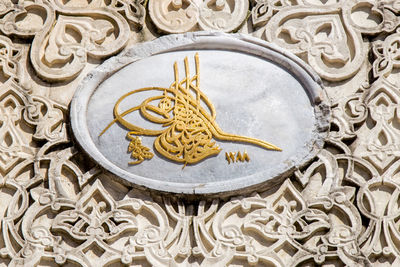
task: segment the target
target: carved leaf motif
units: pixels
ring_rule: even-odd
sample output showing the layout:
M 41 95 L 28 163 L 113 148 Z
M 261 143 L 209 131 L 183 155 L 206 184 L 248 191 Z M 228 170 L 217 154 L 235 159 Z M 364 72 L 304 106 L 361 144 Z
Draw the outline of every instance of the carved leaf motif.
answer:
M 363 1 L 350 0 L 352 1 L 347 1 L 344 5 L 345 13 L 350 19 L 350 23 L 356 28 L 364 33 L 373 34 L 378 34 L 382 32 L 391 32 L 395 30 L 398 26 L 400 22 L 398 15 L 398 0 L 370 1 L 365 0 Z
M 191 1 L 187 0 L 170 0 L 166 1 L 160 0 L 151 0 L 148 4 L 149 11 L 149 15 L 158 28 L 163 31 L 170 33 L 178 33 L 183 32 L 190 31 L 194 28 L 197 23 L 199 14 L 199 10 L 198 6 Z
M 32 157 L 34 153 L 34 149 L 29 144 L 29 140 L 24 135 L 20 127 L 22 111 L 24 107 L 24 102 L 16 90 L 10 88 L 9 90 L 0 95 L 0 170 L 5 171 L 16 164 L 19 160 Z
M 398 68 L 400 65 L 400 34 L 397 33 L 390 36 L 383 41 L 377 41 L 374 43 L 373 50 L 377 58 L 373 64 L 373 72 L 375 77 L 382 77 L 380 76 L 388 77 L 394 68 Z
M 359 240 L 362 251 L 367 255 L 377 255 L 381 254 L 392 255 L 399 258 L 400 252 L 399 248 L 396 244 L 399 240 L 398 228 L 394 226 L 399 224 L 399 205 L 398 201 L 399 197 L 399 184 L 391 179 L 383 181 L 384 177 L 392 177 L 396 175 L 398 167 L 398 163 L 396 163 L 381 176 L 375 178 L 370 180 L 363 186 L 358 194 L 357 200 L 360 210 L 369 220 L 368 228 L 364 231 Z
M 2 87 L 1 84 L 7 84 L 7 81 L 11 78 L 15 78 L 20 79 L 23 77 L 19 77 L 21 69 L 20 71 L 19 61 L 21 60 L 22 48 L 17 45 L 13 45 L 10 39 L 6 37 L 0 35 L 0 88 Z
M 371 87 L 364 91 L 362 98 L 362 100 L 368 107 L 366 119 L 374 122 L 373 127 L 363 124 L 358 134 L 357 145 L 354 150 L 353 154 L 368 160 L 380 170 L 383 170 L 392 162 L 400 157 L 399 151 L 400 143 L 399 135 L 400 131 L 393 122 L 393 118 L 397 118 L 397 112 L 399 105 L 400 97 L 398 91 L 395 86 L 386 79 L 383 78 L 376 81 Z M 357 124 L 357 121 L 352 122 Z
M 36 140 L 41 140 L 45 139 L 49 141 L 64 140 L 66 137 L 66 129 L 64 119 L 64 114 L 63 112 L 66 108 L 59 105 L 45 98 L 37 96 L 34 96 L 28 100 L 31 100 L 26 105 L 23 115 L 26 122 L 37 127 L 33 136 Z
M 199 25 L 202 30 L 218 30 L 226 32 L 232 31 L 239 27 L 245 19 L 247 15 L 247 11 L 249 7 L 248 1 L 216 0 L 207 0 L 199 4 L 200 8 Z
M 161 30 L 168 33 L 181 33 L 189 31 L 197 30 L 196 26 L 201 30 L 218 30 L 226 32 L 229 32 L 234 30 L 240 26 L 246 18 L 249 5 L 248 1 L 228 0 L 170 0 L 166 1 L 160 0 L 149 0 L 149 14 L 156 26 Z
M 306 53 L 308 62 L 320 76 L 328 80 L 337 81 L 348 78 L 355 74 L 359 69 L 364 59 L 365 54 L 360 33 L 355 32 L 352 28 L 345 24 L 343 22 L 339 8 L 327 7 L 323 8 L 301 7 L 294 7 L 294 8 L 283 10 L 273 17 L 267 25 L 265 32 L 268 40 L 277 44 L 289 50 L 298 55 Z
M 0 28 L 4 33 L 8 35 L 13 34 L 26 38 L 34 36 L 45 28 L 52 23 L 55 18 L 55 12 L 53 7 L 49 4 L 47 2 L 43 3 L 39 3 L 31 2 L 27 1 L 20 5 L 14 5 L 8 9 L 8 11 L 4 18 L 0 19 Z
M 127 40 L 127 25 L 120 18 L 120 14 L 113 14 L 112 18 L 108 13 L 107 16 L 109 19 L 94 19 L 90 17 L 72 17 L 60 15 L 55 26 L 48 33 L 43 32 L 35 38 L 32 45 L 31 58 L 33 66 L 42 78 L 52 80 L 57 80 L 70 79 L 76 76 L 84 68 L 87 61 L 87 57 L 100 58 L 106 57 L 120 50 L 125 44 Z
M 94 1 L 91 6 L 95 7 L 89 12 L 83 11 L 72 3 L 72 7 L 68 5 L 70 1 L 63 3 L 56 0 L 49 2 L 26 2 L 8 8 L 8 12 L 0 21 L 0 29 L 7 34 L 11 34 L 26 38 L 33 38 L 30 55 L 32 64 L 38 75 L 45 80 L 59 81 L 71 79 L 77 76 L 86 65 L 88 57 L 99 59 L 105 58 L 118 52 L 126 45 L 129 35 L 129 25 L 121 14 L 125 15 L 132 23 L 140 25 L 144 19 L 142 2 L 127 3 L 122 0 L 104 1 Z
M 146 11 L 144 6 L 145 0 L 136 0 L 132 1 L 126 0 L 112 0 L 110 6 L 111 6 L 120 13 L 124 15 L 127 19 L 128 21 L 137 25 L 142 26 L 144 22 L 145 18 Z
M 69 234 L 74 238 L 80 240 L 86 240 L 91 237 L 107 241 L 108 240 L 113 239 L 125 231 L 135 231 L 138 227 L 136 219 L 132 214 L 125 210 L 118 208 L 116 203 L 112 198 L 105 190 L 99 182 L 96 182 L 94 186 L 83 196 L 79 200 L 76 204 L 76 209 L 64 211 L 57 215 L 53 222 L 52 227 L 53 231 L 62 230 Z
M 256 1 L 256 5 L 252 8 L 252 19 L 254 26 L 258 27 L 266 24 L 268 20 L 272 17 L 273 13 L 273 7 L 272 9 L 273 4 L 272 4 L 268 1 Z
M 72 13 L 75 11 L 82 9 L 89 9 L 93 11 L 99 9 L 106 8 L 110 10 L 116 11 L 125 17 L 127 21 L 133 25 L 141 27 L 143 25 L 145 17 L 145 13 L 144 0 L 134 0 L 130 1 L 126 0 L 93 0 L 89 1 L 85 0 L 84 1 L 76 0 L 52 0 L 57 9 L 63 13 L 67 10 Z

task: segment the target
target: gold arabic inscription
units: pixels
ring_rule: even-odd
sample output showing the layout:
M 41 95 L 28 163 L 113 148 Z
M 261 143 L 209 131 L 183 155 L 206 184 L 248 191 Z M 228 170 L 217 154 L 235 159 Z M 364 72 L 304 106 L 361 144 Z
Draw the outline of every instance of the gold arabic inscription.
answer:
M 227 160 L 228 164 L 238 162 L 249 162 L 250 160 L 250 158 L 246 151 L 243 152 L 243 155 L 239 150 L 236 154 L 236 152 L 225 152 L 225 159 Z
M 225 141 L 250 143 L 269 150 L 281 151 L 280 148 L 269 143 L 258 139 L 242 136 L 227 133 L 221 130 L 215 121 L 216 115 L 215 107 L 207 97 L 200 89 L 200 77 L 199 56 L 196 52 L 195 57 L 196 75 L 190 78 L 189 66 L 187 56 L 184 60 L 185 72 L 185 77 L 180 82 L 177 62 L 174 63 L 174 76 L 175 80 L 169 88 L 155 87 L 148 87 L 137 89 L 127 93 L 118 99 L 114 107 L 113 111 L 115 119 L 109 123 L 99 136 L 103 135 L 113 124 L 117 122 L 131 131 L 127 134 L 127 138 L 131 140 L 128 149 L 135 161 L 128 164 L 138 164 L 144 161 L 144 159 L 151 159 L 153 155 L 148 148 L 142 145 L 141 140 L 138 136 L 157 136 L 154 142 L 154 146 L 155 150 L 168 159 L 185 165 L 196 163 L 208 157 L 218 154 L 221 150 L 212 138 Z M 131 108 L 123 112 L 119 112 L 119 106 L 124 99 L 136 93 L 144 92 L 147 91 L 155 91 L 162 92 L 162 94 L 147 98 L 139 105 Z M 129 122 L 123 117 L 135 111 L 139 111 L 141 115 L 149 121 L 161 125 L 167 129 L 157 130 L 145 129 Z M 208 108 L 209 112 L 202 106 L 202 102 Z M 151 104 L 156 101 L 156 105 Z

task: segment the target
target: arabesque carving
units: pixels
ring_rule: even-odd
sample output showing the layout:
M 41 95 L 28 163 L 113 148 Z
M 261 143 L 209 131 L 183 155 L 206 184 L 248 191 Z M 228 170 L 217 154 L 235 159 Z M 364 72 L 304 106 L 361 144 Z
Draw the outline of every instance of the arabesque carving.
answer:
M 81 5 L 86 1 L 36 1 L 32 2 L 22 1 L 18 4 L 10 5 L 4 11 L 5 15 L 0 21 L 0 30 L 8 35 L 14 35 L 24 38 L 33 38 L 30 54 L 31 63 L 40 77 L 46 80 L 53 81 L 70 80 L 79 74 L 88 62 L 88 58 L 103 59 L 120 51 L 127 43 L 129 36 L 129 23 L 142 25 L 144 16 L 144 10 L 140 3 L 129 4 L 123 1 L 95 1 Z
M 385 31 L 391 32 L 400 24 L 397 15 L 397 11 L 393 2 L 371 1 L 357 1 L 353 0 L 347 1 L 268 1 L 256 0 L 252 12 L 252 20 L 256 30 L 256 35 L 279 45 L 304 58 L 322 78 L 331 81 L 341 81 L 352 77 L 357 73 L 365 60 L 367 51 L 363 45 L 362 34 L 375 34 Z
M 227 32 L 235 30 L 243 23 L 246 18 L 250 2 L 241 0 L 166 0 L 149 0 L 148 9 L 149 7 L 149 14 L 154 24 L 161 30 L 167 33 L 182 33 L 195 30 L 217 30 Z
M 102 0 L 55 0 L 11 1 L 0 1 L 0 179 L 1 213 L 0 266 L 125 266 L 312 266 L 321 265 L 374 266 L 398 266 L 400 262 L 399 152 L 400 86 L 398 82 L 399 18 L 400 10 L 398 1 L 348 0 L 199 1 L 148 1 Z M 265 39 L 289 50 L 305 60 L 323 79 L 327 86 L 327 93 L 333 100 L 331 129 L 325 149 L 307 166 L 270 190 L 226 199 L 204 199 L 193 202 L 178 200 L 173 196 L 160 196 L 116 183 L 111 174 L 97 167 L 75 144 L 68 131 L 68 107 L 53 100 L 50 93 L 62 82 L 62 94 L 75 91 L 72 81 L 90 64 L 95 65 L 141 39 L 131 37 L 139 32 L 146 38 L 158 35 L 147 28 L 146 19 L 162 32 L 167 33 L 200 30 L 240 31 Z

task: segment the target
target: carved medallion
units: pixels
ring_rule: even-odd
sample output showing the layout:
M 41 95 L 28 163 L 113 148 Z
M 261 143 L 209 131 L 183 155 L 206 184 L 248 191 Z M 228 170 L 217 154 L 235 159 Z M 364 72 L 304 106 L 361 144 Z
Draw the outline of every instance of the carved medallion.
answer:
M 268 185 L 267 181 L 276 182 L 307 162 L 321 149 L 327 130 L 329 111 L 326 107 L 324 94 L 317 76 L 295 56 L 259 40 L 238 35 L 200 33 L 183 35 L 166 36 L 133 49 L 109 60 L 88 75 L 77 90 L 71 105 L 71 118 L 74 134 L 84 150 L 103 167 L 122 179 L 133 184 L 168 192 L 195 194 L 227 193 L 236 190 L 246 190 Z

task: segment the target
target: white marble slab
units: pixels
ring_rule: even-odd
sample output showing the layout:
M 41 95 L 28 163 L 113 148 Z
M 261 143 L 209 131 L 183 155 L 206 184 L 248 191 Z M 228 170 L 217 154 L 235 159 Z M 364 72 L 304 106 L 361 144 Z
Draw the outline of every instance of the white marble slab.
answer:
M 321 147 L 327 131 L 329 111 L 317 76 L 313 74 L 307 66 L 290 54 L 266 43 L 246 36 L 221 34 L 193 34 L 167 36 L 131 49 L 125 53 L 106 62 L 87 76 L 77 90 L 71 105 L 71 121 L 76 138 L 85 151 L 101 165 L 122 179 L 134 184 L 162 191 L 189 194 L 207 194 L 245 190 L 259 186 L 267 185 L 266 181 L 276 181 L 280 177 L 286 177 L 297 168 L 314 157 Z M 216 122 L 224 132 L 260 139 L 280 147 L 283 151 L 272 151 L 247 143 L 231 142 L 214 139 L 222 150 L 219 154 L 183 168 L 183 164 L 171 161 L 155 151 L 153 144 L 156 136 L 142 136 L 142 142 L 155 154 L 153 158 L 136 165 L 127 164 L 133 160 L 127 150 L 129 143 L 126 135 L 129 130 L 116 122 L 100 137 L 102 131 L 114 118 L 113 109 L 116 102 L 121 96 L 135 89 L 154 86 L 169 88 L 174 80 L 173 63 L 177 62 L 181 80 L 184 75 L 184 57 L 188 58 L 191 76 L 195 75 L 195 63 L 194 56 L 199 53 L 200 65 L 200 88 L 216 108 Z M 158 91 L 149 91 L 128 97 L 121 103 L 120 110 L 126 110 L 139 104 L 148 97 L 163 94 Z M 155 129 L 166 129 L 162 125 L 152 123 L 144 119 L 138 112 L 125 117 L 131 122 L 144 128 Z M 248 152 L 251 161 L 228 164 L 224 152 Z

